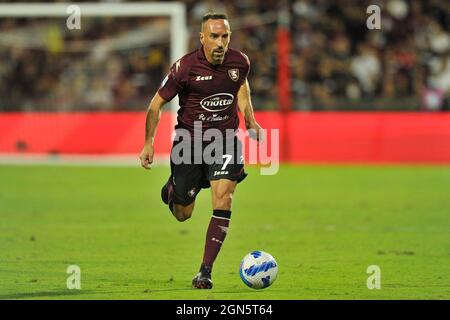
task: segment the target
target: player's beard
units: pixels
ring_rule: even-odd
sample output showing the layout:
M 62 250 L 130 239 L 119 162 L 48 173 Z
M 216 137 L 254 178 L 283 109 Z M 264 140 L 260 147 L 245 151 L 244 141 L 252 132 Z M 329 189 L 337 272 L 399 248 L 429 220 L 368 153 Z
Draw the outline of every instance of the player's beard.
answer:
M 226 49 L 214 49 L 212 52 L 212 60 L 217 62 L 220 63 L 224 60 L 224 56 L 226 51 L 224 50 Z

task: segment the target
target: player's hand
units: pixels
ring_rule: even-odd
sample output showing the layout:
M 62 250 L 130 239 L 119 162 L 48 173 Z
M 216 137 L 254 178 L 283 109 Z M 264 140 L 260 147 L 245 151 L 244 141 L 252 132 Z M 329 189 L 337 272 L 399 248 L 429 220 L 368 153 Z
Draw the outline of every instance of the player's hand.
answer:
M 263 143 L 265 139 L 265 135 L 264 131 L 261 127 L 257 122 L 255 122 L 247 126 L 247 130 L 251 139 L 258 141 L 259 145 Z
M 143 148 L 139 157 L 141 162 L 141 166 L 146 169 L 150 169 L 150 165 L 153 163 L 154 149 L 152 145 L 150 144 L 145 144 Z

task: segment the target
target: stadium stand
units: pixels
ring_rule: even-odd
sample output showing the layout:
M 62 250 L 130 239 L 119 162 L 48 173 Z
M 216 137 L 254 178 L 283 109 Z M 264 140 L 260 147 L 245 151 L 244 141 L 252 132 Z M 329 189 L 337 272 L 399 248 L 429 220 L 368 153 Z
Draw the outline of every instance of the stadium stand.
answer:
M 400 0 L 376 1 L 382 8 L 382 30 L 369 30 L 364 27 L 367 18 L 366 9 L 373 1 L 353 1 L 351 6 L 345 2 L 300 0 L 291 2 L 291 21 L 290 25 L 292 48 L 290 59 L 292 72 L 291 87 L 294 110 L 450 110 L 450 64 L 449 7 L 444 0 L 412 1 Z M 171 62 L 166 59 L 169 49 L 167 20 L 163 18 L 84 18 L 82 30 L 69 30 L 61 28 L 64 19 L 17 19 L 1 18 L 0 23 L 2 34 L 0 41 L 0 111 L 112 111 L 145 110 L 150 97 L 159 85 Z M 233 30 L 232 45 L 246 52 L 252 60 L 251 80 L 255 109 L 277 110 L 277 66 L 276 51 L 277 1 L 238 0 L 224 2 L 187 0 L 186 4 L 191 35 L 189 48 L 193 50 L 198 44 L 198 27 L 200 17 L 208 10 L 227 12 L 232 22 Z

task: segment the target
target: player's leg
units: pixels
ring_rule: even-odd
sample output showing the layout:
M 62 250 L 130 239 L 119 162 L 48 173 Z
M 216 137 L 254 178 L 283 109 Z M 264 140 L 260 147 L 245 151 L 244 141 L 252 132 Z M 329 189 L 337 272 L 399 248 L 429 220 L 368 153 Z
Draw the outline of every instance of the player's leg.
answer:
M 234 193 L 237 183 L 238 182 L 227 179 L 220 179 L 218 180 L 211 180 L 211 185 L 212 201 L 213 213 L 208 228 L 206 236 L 203 260 L 202 265 L 212 267 L 216 259 L 227 234 L 231 216 L 232 197 Z
M 237 183 L 236 181 L 225 179 L 211 181 L 211 188 L 213 212 L 208 228 L 206 236 L 203 260 L 202 264 L 208 266 L 212 267 L 216 259 L 227 234 L 231 216 L 231 211 L 232 199 Z
M 197 165 L 191 164 L 183 164 L 177 165 L 171 164 L 171 175 L 161 191 L 161 196 L 164 203 L 167 204 L 174 217 L 181 222 L 189 219 L 192 215 L 195 204 L 195 200 L 196 196 L 201 189 L 199 185 L 202 174 L 201 168 Z
M 174 217 L 179 221 L 182 222 L 190 218 L 191 218 L 192 214 L 194 209 L 195 201 L 190 204 L 186 206 L 181 205 L 177 204 L 174 204 L 172 214 L 173 212 Z
M 183 159 L 183 148 L 181 148 L 182 152 L 174 151 L 178 144 L 183 143 L 183 139 L 175 139 L 172 147 L 170 159 L 171 170 L 171 174 L 167 182 L 163 187 L 161 191 L 161 196 L 164 203 L 167 204 L 174 217 L 180 222 L 185 221 L 191 217 L 194 209 L 196 196 L 201 189 L 200 183 L 201 183 L 203 176 L 202 166 L 195 163 L 194 158 L 188 159 Z
M 203 260 L 199 272 L 193 281 L 193 285 L 198 288 L 212 288 L 211 274 L 213 266 L 227 234 L 231 216 L 232 199 L 237 183 L 241 182 L 246 176 L 241 155 L 242 148 L 239 142 L 236 138 L 234 152 L 223 156 L 228 160 L 221 163 L 216 163 L 208 166 L 208 171 L 207 176 L 210 182 L 212 197 L 212 201 L 213 213 L 208 228 L 205 241 Z
M 211 277 L 212 267 L 216 259 L 227 234 L 231 216 L 232 197 L 234 193 L 237 183 L 238 182 L 226 179 L 210 180 L 212 196 L 213 213 L 208 228 L 206 236 L 203 260 L 199 272 L 193 281 L 193 285 L 198 288 L 204 289 L 208 289 L 212 287 L 212 282 Z
M 205 241 L 203 260 L 199 272 L 193 280 L 193 285 L 198 288 L 212 288 L 211 276 L 212 268 L 227 234 L 231 216 L 232 198 L 237 184 L 246 178 L 246 174 L 244 168 L 242 153 L 242 145 L 238 139 L 235 137 L 230 140 L 225 141 L 226 145 L 222 160 L 210 165 L 205 165 L 206 172 L 205 175 L 209 180 L 211 188 L 213 213 L 208 228 Z
M 226 179 L 221 179 L 217 180 L 210 180 L 212 195 L 212 205 L 214 210 L 231 211 L 232 199 L 233 194 L 237 185 L 237 181 L 234 181 Z

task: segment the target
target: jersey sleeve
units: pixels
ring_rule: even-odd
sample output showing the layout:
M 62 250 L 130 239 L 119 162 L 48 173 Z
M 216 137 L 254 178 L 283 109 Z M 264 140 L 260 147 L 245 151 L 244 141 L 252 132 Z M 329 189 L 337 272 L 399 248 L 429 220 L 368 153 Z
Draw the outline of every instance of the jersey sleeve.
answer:
M 158 91 L 159 95 L 166 101 L 170 101 L 185 88 L 187 84 L 186 69 L 182 64 L 182 60 L 180 59 L 172 65 L 169 72 L 166 76 L 162 82 L 160 87 Z
M 241 83 L 242 85 L 248 77 L 250 72 L 250 61 L 247 55 L 241 52 L 242 55 L 244 59 L 244 75 L 246 75 L 242 78 Z

